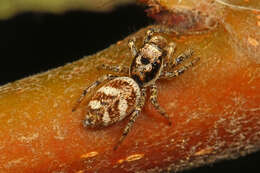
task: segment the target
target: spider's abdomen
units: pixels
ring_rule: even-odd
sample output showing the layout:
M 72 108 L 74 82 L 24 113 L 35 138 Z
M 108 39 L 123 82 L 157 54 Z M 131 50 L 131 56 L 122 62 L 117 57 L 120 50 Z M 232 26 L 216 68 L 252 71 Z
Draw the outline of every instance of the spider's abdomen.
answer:
M 141 93 L 138 85 L 132 78 L 126 77 L 119 77 L 110 81 L 97 90 L 96 92 L 89 102 L 87 108 L 87 112 L 86 117 L 83 124 L 87 127 L 102 127 L 110 125 L 123 119 L 131 113 L 137 104 L 140 98 Z

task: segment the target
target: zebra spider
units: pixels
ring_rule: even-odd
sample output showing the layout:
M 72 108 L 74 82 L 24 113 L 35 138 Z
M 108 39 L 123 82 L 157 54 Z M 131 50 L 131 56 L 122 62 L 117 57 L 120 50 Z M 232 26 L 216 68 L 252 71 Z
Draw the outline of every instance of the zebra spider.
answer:
M 192 56 L 192 51 L 188 50 L 181 54 L 173 61 L 170 60 L 175 49 L 175 43 L 172 42 L 168 44 L 165 38 L 158 34 L 154 35 L 154 33 L 160 33 L 160 30 L 153 29 L 149 29 L 146 34 L 143 45 L 139 50 L 136 49 L 135 44 L 135 38 L 129 41 L 128 45 L 134 58 L 130 67 L 131 68 L 105 65 L 101 66 L 104 69 L 125 74 L 129 73 L 128 76 L 122 77 L 110 74 L 103 76 L 86 88 L 81 95 L 72 111 L 75 111 L 86 95 L 91 90 L 101 84 L 105 81 L 109 81 L 97 90 L 88 103 L 87 108 L 87 112 L 83 123 L 85 127 L 95 128 L 108 126 L 122 120 L 126 117 L 130 115 L 130 119 L 124 130 L 122 135 L 114 148 L 115 151 L 120 144 L 121 144 L 129 132 L 141 111 L 145 103 L 146 97 L 146 91 L 149 86 L 150 90 L 150 101 L 157 111 L 169 121 L 169 126 L 171 123 L 168 115 L 165 111 L 158 103 L 157 98 L 157 87 L 155 83 L 158 79 L 165 78 L 172 78 L 180 75 L 189 68 L 193 66 L 195 62 L 199 60 L 199 57 L 193 60 L 176 70 L 172 71 L 173 67 L 179 64 L 186 59 Z

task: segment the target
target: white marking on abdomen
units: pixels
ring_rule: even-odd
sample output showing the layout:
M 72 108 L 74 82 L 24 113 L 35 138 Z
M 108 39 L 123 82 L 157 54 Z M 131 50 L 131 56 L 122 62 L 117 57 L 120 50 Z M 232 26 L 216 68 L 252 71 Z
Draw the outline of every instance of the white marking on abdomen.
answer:
M 114 80 L 122 80 L 127 82 L 133 89 L 136 94 L 136 96 L 138 99 L 136 100 L 138 100 L 141 94 L 141 93 L 140 89 L 138 85 L 132 78 L 126 77 L 119 77 Z
M 120 115 L 119 119 L 122 120 L 126 115 L 126 111 L 128 107 L 127 101 L 125 99 L 121 99 L 120 98 L 118 107 Z
M 102 87 L 96 92 L 101 92 L 109 96 L 116 96 L 120 95 L 120 90 L 119 89 L 108 86 L 104 87 Z
M 101 101 L 96 100 L 92 100 L 89 102 L 89 107 L 90 105 L 91 109 L 98 109 L 102 106 L 100 102 Z
M 103 115 L 103 118 L 102 119 L 105 125 L 111 124 L 110 123 L 111 119 L 107 110 L 106 109 Z

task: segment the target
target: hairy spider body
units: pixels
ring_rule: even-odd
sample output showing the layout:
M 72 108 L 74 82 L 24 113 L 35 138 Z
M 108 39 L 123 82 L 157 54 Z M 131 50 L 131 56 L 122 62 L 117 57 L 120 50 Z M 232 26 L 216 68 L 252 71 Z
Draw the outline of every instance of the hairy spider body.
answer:
M 171 58 L 175 48 L 175 43 L 171 42 L 168 44 L 166 39 L 162 36 L 158 34 L 154 35 L 155 32 L 160 33 L 160 31 L 156 31 L 153 29 L 148 29 L 143 45 L 138 51 L 135 46 L 135 40 L 130 40 L 128 45 L 134 58 L 131 64 L 130 68 L 114 66 L 104 65 L 101 67 L 104 69 L 110 70 L 121 73 L 128 74 L 128 76 L 120 77 L 110 74 L 103 76 L 83 91 L 82 95 L 73 109 L 73 112 L 82 101 L 86 94 L 103 82 L 109 80 L 109 82 L 105 84 L 97 90 L 88 103 L 87 107 L 87 111 L 83 125 L 90 128 L 105 127 L 122 120 L 126 117 L 130 115 L 130 119 L 129 122 L 125 128 L 122 135 L 114 149 L 116 149 L 125 138 L 131 129 L 133 124 L 140 113 L 145 103 L 147 87 L 149 87 L 151 92 L 150 101 L 157 111 L 169 121 L 169 126 L 171 122 L 168 115 L 165 111 L 158 103 L 157 98 L 157 87 L 155 83 L 159 78 L 170 78 L 175 77 L 181 74 L 193 65 L 199 59 L 195 59 L 187 64 L 176 70 L 172 71 L 173 68 L 192 55 L 192 51 L 188 50 L 180 55 L 172 62 Z
M 84 121 L 84 125 L 88 127 L 101 127 L 110 125 L 124 119 L 127 115 L 131 114 L 134 109 L 139 101 L 141 92 L 139 87 L 137 83 L 131 78 L 127 77 L 117 77 L 107 83 L 97 90 L 89 102 L 87 108 L 87 116 Z

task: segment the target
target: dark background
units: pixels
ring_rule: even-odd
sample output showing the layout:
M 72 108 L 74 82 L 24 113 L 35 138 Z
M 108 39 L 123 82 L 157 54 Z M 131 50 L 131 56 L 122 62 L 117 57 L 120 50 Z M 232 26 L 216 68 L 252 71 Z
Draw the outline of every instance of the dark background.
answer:
M 83 57 L 81 56 L 93 54 L 122 39 L 140 28 L 145 26 L 152 22 L 151 19 L 147 18 L 144 12 L 144 8 L 132 6 L 122 7 L 110 13 L 97 13 L 73 11 L 61 15 L 32 13 L 27 13 L 16 16 L 8 20 L 2 21 L 0 19 L 0 56 L 1 60 L 0 65 L 0 85 L 37 73 L 45 71 L 49 69 L 57 67 L 76 60 Z
M 152 23 L 151 19 L 147 18 L 143 8 L 132 6 L 121 7 L 114 11 L 109 13 L 97 13 L 73 11 L 60 15 L 36 13 L 27 13 L 19 15 L 8 20 L 0 20 L 0 85 L 31 75 L 51 69 L 79 59 L 85 55 L 89 55 L 105 48 L 130 34 L 147 25 Z M 260 152 L 235 160 L 225 161 L 208 166 L 195 169 L 191 171 L 185 171 L 185 173 L 207 173 L 232 172 L 239 173 L 260 172 Z

